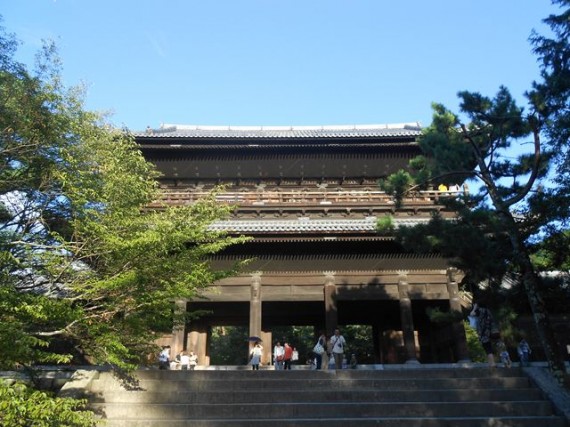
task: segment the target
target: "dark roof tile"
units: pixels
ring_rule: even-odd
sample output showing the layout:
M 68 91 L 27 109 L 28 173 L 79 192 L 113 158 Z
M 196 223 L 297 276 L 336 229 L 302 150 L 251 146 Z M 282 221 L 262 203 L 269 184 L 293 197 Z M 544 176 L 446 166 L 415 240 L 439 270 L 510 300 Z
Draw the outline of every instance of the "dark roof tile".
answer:
M 155 138 L 238 138 L 251 139 L 260 138 L 274 139 L 285 138 L 289 139 L 338 138 L 394 137 L 415 137 L 421 134 L 421 126 L 417 123 L 405 123 L 403 124 L 372 125 L 334 126 L 208 126 L 186 125 L 163 125 L 157 129 L 150 129 L 140 132 L 134 132 L 134 136 L 138 137 Z

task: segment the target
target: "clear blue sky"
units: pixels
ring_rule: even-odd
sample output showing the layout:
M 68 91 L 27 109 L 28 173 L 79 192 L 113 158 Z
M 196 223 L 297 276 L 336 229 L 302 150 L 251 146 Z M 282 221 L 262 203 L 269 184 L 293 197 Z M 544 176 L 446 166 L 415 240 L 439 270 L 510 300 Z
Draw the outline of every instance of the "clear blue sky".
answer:
M 431 122 L 431 103 L 436 101 L 456 110 L 458 90 L 470 90 L 493 96 L 502 83 L 519 99 L 538 75 L 538 65 L 528 40 L 532 28 L 547 32 L 540 20 L 558 10 L 547 0 L 280 0 L 0 0 L 3 25 L 23 42 L 18 59 L 32 65 L 32 54 L 41 46 L 41 39 L 55 39 L 63 62 L 63 75 L 67 85 L 83 82 L 87 85 L 86 107 L 91 110 L 110 111 L 113 124 L 138 130 L 166 123 L 213 125 L 338 125 L 419 122 L 425 126 Z

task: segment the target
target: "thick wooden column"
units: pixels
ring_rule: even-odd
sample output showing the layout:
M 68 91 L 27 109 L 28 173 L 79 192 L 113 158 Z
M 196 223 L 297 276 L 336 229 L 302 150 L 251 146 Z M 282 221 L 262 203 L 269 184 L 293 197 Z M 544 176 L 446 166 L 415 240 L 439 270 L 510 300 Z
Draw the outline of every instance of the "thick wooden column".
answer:
M 374 363 L 382 363 L 382 359 L 381 338 L 381 332 L 382 330 L 380 324 L 372 324 L 372 337 L 373 343 L 374 359 Z
M 325 272 L 324 294 L 325 314 L 325 326 L 327 334 L 332 334 L 334 330 L 338 325 L 338 320 L 337 301 L 336 297 L 335 272 Z
M 455 353 L 457 360 L 461 362 L 470 361 L 467 345 L 467 343 L 464 325 L 462 320 L 458 320 L 452 323 L 452 332 L 455 345 Z M 456 270 L 455 268 L 448 268 L 447 273 L 447 288 L 449 296 L 450 310 L 452 312 L 462 313 L 462 309 L 459 297 L 458 285 L 455 278 Z
M 256 336 L 261 338 L 262 303 L 261 288 L 261 272 L 257 272 L 252 275 L 250 289 L 251 290 L 250 299 L 249 329 L 249 336 Z M 249 348 L 253 346 L 251 342 Z
M 271 365 L 272 363 L 273 340 L 271 331 L 262 331 L 260 337 L 262 340 L 263 352 L 261 360 L 261 365 Z
M 416 355 L 415 337 L 414 330 L 413 318 L 411 300 L 409 296 L 409 285 L 407 279 L 407 272 L 400 272 L 398 280 L 398 286 L 400 309 L 402 331 L 403 335 L 405 352 L 406 352 L 406 363 L 418 363 Z
M 181 324 L 179 325 L 174 325 L 173 329 L 170 354 L 172 359 L 181 352 L 184 348 L 185 328 L 186 324 Z M 174 309 L 176 317 L 178 313 L 185 313 L 187 309 L 187 300 L 176 300 Z

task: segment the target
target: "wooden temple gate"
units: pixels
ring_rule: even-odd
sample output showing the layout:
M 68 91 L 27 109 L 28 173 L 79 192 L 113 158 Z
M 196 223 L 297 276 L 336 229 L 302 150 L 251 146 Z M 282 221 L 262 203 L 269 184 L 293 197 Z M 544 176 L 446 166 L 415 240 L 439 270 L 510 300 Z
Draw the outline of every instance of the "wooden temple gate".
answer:
M 416 141 L 421 131 L 415 124 L 394 126 L 294 128 L 210 128 L 167 126 L 135 135 L 145 157 L 156 164 L 161 173 L 162 200 L 174 205 L 193 203 L 221 183 L 227 189 L 216 197 L 221 202 L 237 206 L 232 217 L 211 225 L 234 234 L 253 236 L 253 241 L 230 248 L 215 256 L 212 262 L 215 268 L 227 268 L 236 260 L 253 259 L 247 270 L 236 276 L 216 282 L 196 301 L 177 301 L 179 308 L 185 310 L 206 310 L 208 314 L 172 333 L 166 340 L 176 353 L 184 349 L 196 352 L 202 364 L 209 364 L 208 344 L 211 326 L 236 325 L 249 327 L 250 336 L 259 336 L 267 343 L 273 343 L 272 326 L 308 325 L 330 332 L 337 326 L 356 324 L 372 326 L 375 363 L 453 362 L 468 359 L 464 328 L 461 320 L 442 326 L 431 323 L 425 311 L 429 308 L 462 311 L 462 302 L 457 288 L 461 273 L 451 267 L 448 260 L 436 254 L 414 254 L 405 252 L 389 235 L 380 235 L 376 228 L 377 219 L 389 216 L 396 227 L 427 222 L 435 211 L 446 218 L 451 216 L 439 202 L 442 197 L 462 197 L 456 192 L 420 191 L 410 194 L 397 208 L 391 197 L 380 190 L 376 181 L 400 169 L 405 169 L 410 158 L 420 153 Z M 264 363 L 270 360 L 271 345 L 265 345 Z

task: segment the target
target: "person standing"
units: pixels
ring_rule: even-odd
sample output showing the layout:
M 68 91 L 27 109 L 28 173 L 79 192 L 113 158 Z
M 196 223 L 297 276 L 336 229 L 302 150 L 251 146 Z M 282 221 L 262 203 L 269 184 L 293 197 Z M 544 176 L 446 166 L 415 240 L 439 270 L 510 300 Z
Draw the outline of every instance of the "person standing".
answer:
M 332 351 L 333 356 L 335 361 L 335 367 L 337 370 L 342 369 L 343 358 L 344 356 L 344 352 L 346 345 L 346 341 L 344 337 L 340 334 L 340 330 L 337 328 L 334 332 L 333 336 L 331 337 Z
M 170 367 L 170 347 L 168 346 L 164 346 L 166 347 L 163 347 L 158 357 L 159 365 L 159 369 L 164 370 L 168 370 Z
M 518 345 L 517 350 L 521 366 L 529 366 L 529 363 L 531 351 L 530 347 L 527 341 L 523 338 L 522 338 Z
M 273 351 L 274 365 L 276 370 L 283 370 L 284 364 L 284 348 L 281 344 L 280 341 L 277 341 L 274 347 Z
M 316 369 L 318 370 L 322 370 L 323 356 L 326 352 L 326 347 L 327 345 L 326 340 L 326 336 L 324 332 L 321 332 L 321 333 L 314 348 L 314 354 L 316 362 Z
M 189 370 L 190 364 L 190 358 L 188 354 L 184 351 L 182 351 L 179 356 L 180 369 L 183 370 Z
M 470 315 L 476 318 L 477 332 L 480 341 L 487 356 L 489 367 L 494 368 L 495 366 L 494 352 L 492 346 L 492 341 L 491 337 L 493 324 L 493 318 L 491 313 L 484 302 L 474 303 L 474 305 Z
M 291 365 L 292 359 L 293 349 L 287 341 L 284 341 L 284 370 L 291 370 Z
M 259 370 L 259 366 L 261 361 L 262 351 L 261 343 L 257 342 L 256 343 L 250 353 L 251 359 L 252 370 Z

